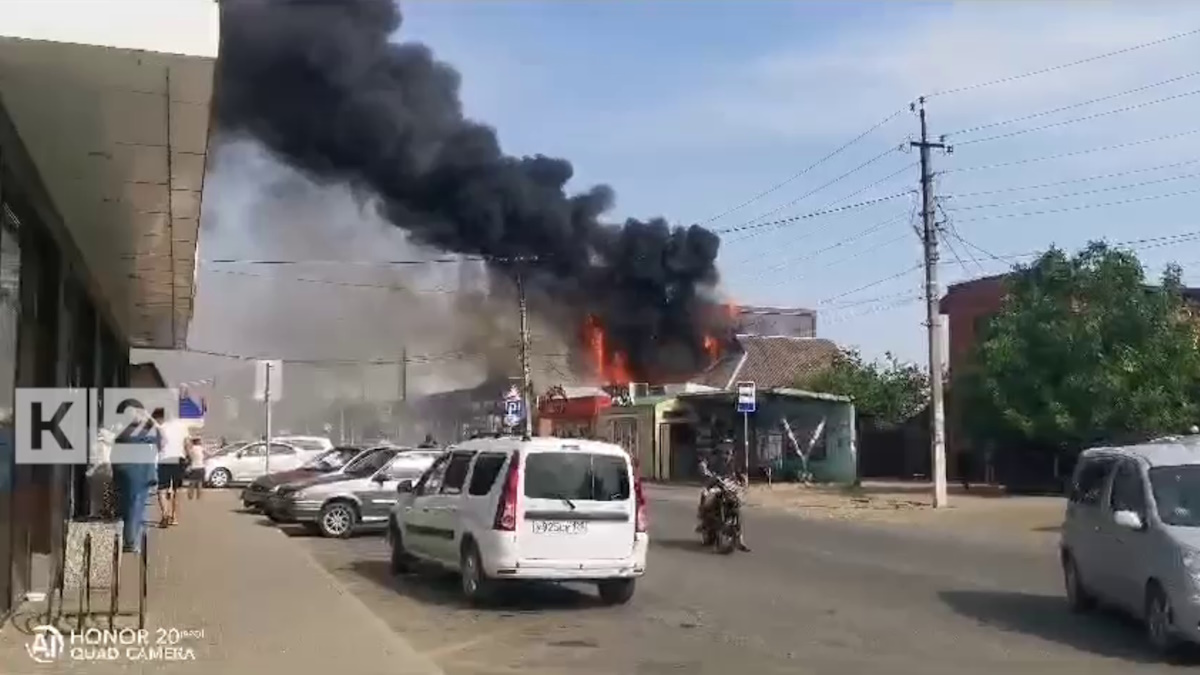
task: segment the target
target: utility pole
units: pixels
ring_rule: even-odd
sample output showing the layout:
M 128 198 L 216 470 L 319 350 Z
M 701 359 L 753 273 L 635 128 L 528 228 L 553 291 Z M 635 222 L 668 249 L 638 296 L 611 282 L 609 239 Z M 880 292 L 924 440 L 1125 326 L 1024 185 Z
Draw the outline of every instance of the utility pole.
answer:
M 272 363 L 268 361 L 264 365 L 265 370 L 264 377 L 265 428 L 264 465 L 264 473 L 269 475 L 270 471 L 271 441 L 272 434 L 271 395 L 271 385 Z
M 523 435 L 526 440 L 533 436 L 531 401 L 532 386 L 530 365 L 528 319 L 527 304 L 523 276 L 521 271 L 518 267 L 515 277 L 518 295 L 520 325 L 520 359 L 522 383 L 522 400 L 524 411 L 523 424 L 524 428 Z
M 923 241 L 927 313 L 929 375 L 931 395 L 930 406 L 930 435 L 934 486 L 933 503 L 934 508 L 944 508 L 947 504 L 947 492 L 943 372 L 943 337 L 939 304 L 940 293 L 937 271 L 939 259 L 933 188 L 933 173 L 931 167 L 931 148 L 946 149 L 945 143 L 930 142 L 928 138 L 925 104 L 925 97 L 918 100 L 921 140 L 911 142 L 911 146 L 919 148 L 920 156 L 922 203 L 922 237 Z
M 404 435 L 403 430 L 404 424 L 403 420 L 407 418 L 407 366 L 408 362 L 407 353 L 407 345 L 403 345 L 401 351 L 401 359 L 399 369 L 399 393 L 401 403 L 395 417 L 395 421 L 397 426 L 397 442 L 400 442 Z

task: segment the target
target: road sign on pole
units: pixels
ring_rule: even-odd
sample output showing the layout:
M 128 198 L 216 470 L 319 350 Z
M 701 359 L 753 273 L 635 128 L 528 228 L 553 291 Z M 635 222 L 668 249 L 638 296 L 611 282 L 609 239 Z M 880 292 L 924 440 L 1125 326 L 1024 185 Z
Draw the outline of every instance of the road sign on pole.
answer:
M 281 401 L 282 389 L 282 360 L 260 360 L 255 363 L 254 400 L 259 401 L 264 401 L 265 393 L 269 389 L 270 401 L 275 402 Z M 269 388 L 268 386 L 268 369 L 269 371 Z
M 524 403 L 523 399 L 514 387 L 504 399 L 504 412 L 503 421 L 506 427 L 514 427 L 521 423 L 524 418 Z
M 754 382 L 737 382 L 737 412 L 745 414 L 756 412 L 756 386 Z

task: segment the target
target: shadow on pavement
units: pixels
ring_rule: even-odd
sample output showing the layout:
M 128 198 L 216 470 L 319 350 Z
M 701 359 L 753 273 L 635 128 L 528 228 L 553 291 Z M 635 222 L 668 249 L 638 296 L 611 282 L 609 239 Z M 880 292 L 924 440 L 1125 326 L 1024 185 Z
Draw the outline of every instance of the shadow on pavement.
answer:
M 1101 611 L 1087 617 L 1071 614 L 1063 597 L 1013 592 L 975 591 L 945 591 L 939 595 L 947 605 L 960 614 L 1005 631 L 1022 633 L 1073 647 L 1080 650 L 1107 657 L 1142 663 L 1161 663 L 1162 659 L 1153 654 L 1145 643 L 1140 625 L 1129 617 Z M 1194 660 L 1188 655 L 1188 662 Z
M 420 569 L 410 574 L 395 576 L 391 573 L 389 560 L 360 560 L 350 562 L 348 568 L 362 577 L 420 603 L 449 608 L 478 610 L 467 604 L 463 598 L 458 575 L 441 570 Z M 574 611 L 604 606 L 594 593 L 588 593 L 571 586 L 549 583 L 533 583 L 511 582 L 501 587 L 494 601 L 486 609 L 500 614 L 539 613 L 550 611 Z
M 695 538 L 685 539 L 671 539 L 651 538 L 651 549 L 656 548 L 661 548 L 692 552 L 708 552 L 711 547 L 704 546 L 697 535 Z

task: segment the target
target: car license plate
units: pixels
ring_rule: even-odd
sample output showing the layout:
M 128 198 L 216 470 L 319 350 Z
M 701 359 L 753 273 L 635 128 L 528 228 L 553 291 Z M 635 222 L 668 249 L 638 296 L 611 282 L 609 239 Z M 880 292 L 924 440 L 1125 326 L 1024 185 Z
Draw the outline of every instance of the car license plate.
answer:
M 538 534 L 567 535 L 579 535 L 586 534 L 587 530 L 587 522 L 583 521 L 533 521 L 533 533 Z

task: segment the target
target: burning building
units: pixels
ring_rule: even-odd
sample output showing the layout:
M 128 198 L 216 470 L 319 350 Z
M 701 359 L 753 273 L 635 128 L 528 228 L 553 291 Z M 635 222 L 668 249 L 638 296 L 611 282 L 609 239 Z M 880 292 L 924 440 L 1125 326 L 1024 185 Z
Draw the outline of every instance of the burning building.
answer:
M 542 155 L 515 157 L 504 153 L 495 130 L 467 118 L 459 96 L 459 74 L 423 45 L 396 41 L 403 20 L 394 0 L 342 0 L 333 3 L 292 0 L 227 0 L 222 3 L 222 49 L 216 119 L 227 137 L 254 139 L 282 161 L 319 182 L 344 182 L 368 194 L 381 216 L 403 230 L 416 245 L 483 262 L 492 281 L 509 285 L 519 275 L 527 292 L 529 312 L 568 334 L 581 326 L 580 353 L 572 365 L 578 379 L 606 382 L 682 381 L 705 369 L 731 334 L 731 316 L 716 298 L 718 235 L 700 226 L 673 226 L 660 217 L 616 223 L 604 217 L 614 200 L 612 189 L 602 185 L 572 195 L 565 188 L 575 171 L 568 161 Z

